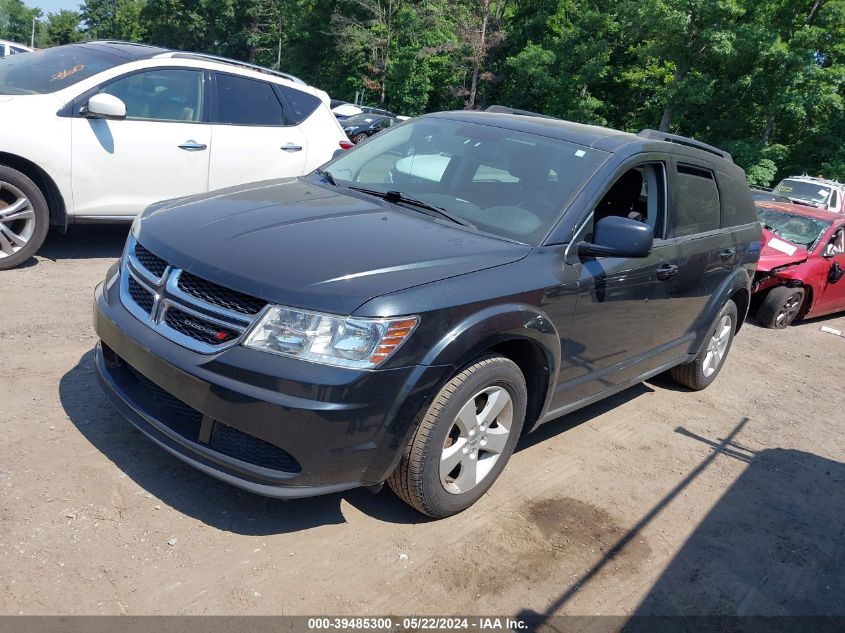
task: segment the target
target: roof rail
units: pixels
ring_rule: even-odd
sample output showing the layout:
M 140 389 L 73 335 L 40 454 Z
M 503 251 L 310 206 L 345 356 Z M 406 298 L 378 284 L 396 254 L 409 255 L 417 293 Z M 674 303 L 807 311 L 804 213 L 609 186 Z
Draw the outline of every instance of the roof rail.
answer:
M 210 54 L 177 51 L 162 54 L 161 57 L 166 57 L 184 59 L 206 60 L 240 67 L 282 78 L 302 85 L 308 85 L 305 81 L 293 75 L 254 64 Z
M 650 129 L 644 129 L 637 134 L 638 137 L 654 140 L 660 140 L 698 149 L 721 157 L 733 163 L 732 156 L 727 152 L 716 147 L 690 138 Z
M 499 105 L 492 105 L 483 110 L 486 112 L 510 114 L 533 117 L 549 119 L 556 119 L 556 117 L 524 110 L 517 109 Z
M 843 184 L 838 181 L 822 177 L 814 176 L 810 176 L 806 174 L 798 176 L 789 176 L 785 179 L 803 179 L 809 181 L 816 182 L 827 185 L 834 186 L 843 186 Z

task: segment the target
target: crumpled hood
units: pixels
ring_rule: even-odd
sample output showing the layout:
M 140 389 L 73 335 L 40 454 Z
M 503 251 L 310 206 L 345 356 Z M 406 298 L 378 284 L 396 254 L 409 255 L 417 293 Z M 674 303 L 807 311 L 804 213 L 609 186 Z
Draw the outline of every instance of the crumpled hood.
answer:
M 349 314 L 371 298 L 419 285 L 516 261 L 527 255 L 531 247 L 480 235 L 367 199 L 346 195 L 344 189 L 318 186 L 304 179 L 288 179 L 247 185 L 164 204 L 149 209 L 134 226 L 135 236 L 145 247 L 171 264 L 210 281 L 272 302 L 320 311 Z
M 792 264 L 797 264 L 805 261 L 808 257 L 808 251 L 805 247 L 794 244 L 775 235 L 770 231 L 764 228 L 762 232 L 763 234 L 763 245 L 759 262 L 757 268 L 758 272 L 767 272 L 773 269 Z

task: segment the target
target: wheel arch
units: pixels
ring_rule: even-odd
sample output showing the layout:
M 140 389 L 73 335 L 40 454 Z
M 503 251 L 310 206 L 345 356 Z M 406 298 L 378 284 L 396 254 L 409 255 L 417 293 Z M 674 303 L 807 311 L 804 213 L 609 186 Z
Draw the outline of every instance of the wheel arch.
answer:
M 550 319 L 534 307 L 522 304 L 511 304 L 491 307 L 471 315 L 441 338 L 424 360 L 422 364 L 449 365 L 455 368 L 455 373 L 485 354 L 496 353 L 513 361 L 523 373 L 528 391 L 528 405 L 524 429 L 532 430 L 547 407 L 561 362 L 561 350 L 560 337 Z
M 15 154 L 0 151 L 0 164 L 19 171 L 31 179 L 42 192 L 48 203 L 50 219 L 50 224 L 56 227 L 62 232 L 66 231 L 68 223 L 67 207 L 63 197 L 54 179 L 40 167 L 31 161 Z

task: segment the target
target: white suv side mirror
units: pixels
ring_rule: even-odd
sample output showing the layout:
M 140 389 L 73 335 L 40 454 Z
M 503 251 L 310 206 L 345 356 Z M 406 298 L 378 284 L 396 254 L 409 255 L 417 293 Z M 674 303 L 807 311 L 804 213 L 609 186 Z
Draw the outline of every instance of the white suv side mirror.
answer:
M 118 98 L 110 94 L 100 93 L 91 97 L 82 111 L 82 115 L 88 118 L 123 119 L 126 117 L 126 106 L 124 102 Z

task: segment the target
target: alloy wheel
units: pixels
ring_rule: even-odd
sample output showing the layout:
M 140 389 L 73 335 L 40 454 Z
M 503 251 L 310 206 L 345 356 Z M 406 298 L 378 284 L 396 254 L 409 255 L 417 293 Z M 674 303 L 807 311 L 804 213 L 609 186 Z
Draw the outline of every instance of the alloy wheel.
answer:
M 733 327 L 733 320 L 729 314 L 725 314 L 719 321 L 712 336 L 707 345 L 707 349 L 702 368 L 705 377 L 711 376 L 719 367 L 725 355 L 730 340 Z
M 20 189 L 5 181 L 0 181 L 0 259 L 13 255 L 27 245 L 35 230 L 35 211 L 30 200 Z
M 803 293 L 799 292 L 795 292 L 786 301 L 776 317 L 776 327 L 784 327 L 790 323 L 795 317 L 800 309 L 803 298 Z
M 482 390 L 469 399 L 459 411 L 445 440 L 440 459 L 440 480 L 445 490 L 452 494 L 466 493 L 482 483 L 490 473 L 507 445 L 513 421 L 513 402 L 507 390 L 496 385 Z

